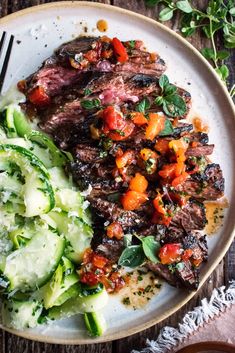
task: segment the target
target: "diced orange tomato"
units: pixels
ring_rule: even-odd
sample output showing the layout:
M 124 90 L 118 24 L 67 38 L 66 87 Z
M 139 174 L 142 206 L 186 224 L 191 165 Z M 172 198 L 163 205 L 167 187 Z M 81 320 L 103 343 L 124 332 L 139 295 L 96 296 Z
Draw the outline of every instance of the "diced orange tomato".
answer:
M 101 269 L 105 267 L 104 266 L 108 263 L 108 259 L 104 257 L 97 254 L 93 254 L 92 264 L 96 267 Z
M 81 261 L 85 264 L 86 264 L 92 261 L 93 251 L 91 248 L 87 248 L 84 253 L 83 256 L 83 261 Z
M 135 191 L 129 190 L 131 191 L 128 191 L 122 196 L 121 201 L 124 210 L 128 210 L 130 211 L 138 209 L 143 203 L 147 201 L 148 198 L 146 194 Z
M 113 238 L 113 237 L 119 240 L 123 237 L 124 233 L 123 232 L 122 226 L 118 222 L 114 222 L 112 223 L 108 226 L 106 232 L 107 230 L 107 235 L 109 238 Z
M 101 42 L 107 43 L 111 43 L 112 41 L 112 39 L 106 36 L 102 36 L 100 39 Z
M 193 250 L 191 249 L 186 249 L 182 255 L 182 260 L 185 261 L 189 260 L 190 258 L 193 254 Z
M 144 193 L 146 190 L 148 186 L 148 182 L 144 176 L 139 173 L 136 173 L 134 177 L 131 180 L 129 185 L 129 189 L 133 191 L 138 191 L 136 192 Z
M 160 153 L 161 155 L 165 155 L 169 150 L 169 141 L 168 141 L 164 139 L 161 139 L 157 141 L 154 147 L 156 151 Z
M 30 102 L 39 107 L 48 105 L 50 102 L 51 101 L 49 96 L 47 94 L 42 86 L 38 86 L 34 88 L 28 93 L 28 98 Z
M 176 163 L 173 163 L 169 164 L 165 164 L 162 169 L 158 173 L 161 177 L 165 179 L 168 178 L 172 179 L 175 175 L 175 170 L 177 165 Z
M 176 186 L 180 185 L 186 181 L 186 180 L 189 176 L 190 175 L 186 172 L 183 172 L 182 174 L 175 178 L 173 180 L 171 184 L 174 187 L 178 187 Z
M 128 150 L 121 155 L 122 156 L 116 157 L 116 164 L 118 169 L 123 168 L 127 165 L 130 165 L 135 159 L 135 152 L 132 150 Z
M 175 175 L 176 177 L 180 176 L 183 172 L 185 172 L 186 167 L 184 163 L 183 162 L 179 162 L 175 164 Z
M 194 141 L 191 142 L 191 147 L 193 148 L 198 147 L 199 143 L 200 142 Z
M 150 58 L 152 62 L 155 62 L 158 57 L 157 53 L 153 52 L 151 53 L 150 54 Z
M 152 150 L 148 148 L 145 148 L 141 149 L 140 153 L 141 157 L 144 161 L 148 161 L 150 158 L 155 159 L 156 159 L 157 161 L 158 157 L 157 153 Z
M 179 150 L 186 152 L 184 151 L 186 151 L 188 147 L 188 143 L 183 139 L 185 138 L 181 138 L 176 140 L 171 140 L 169 143 L 169 148 L 172 148 L 176 154 Z
M 146 139 L 151 140 L 151 141 L 164 129 L 165 123 L 165 117 L 157 113 L 150 113 L 148 123 L 145 134 Z
M 148 121 L 143 113 L 139 112 L 135 112 L 131 113 L 131 118 L 135 125 L 140 126 L 144 125 L 148 123 Z
M 198 267 L 202 262 L 203 261 L 202 258 L 198 258 L 200 259 L 192 259 L 191 261 L 195 267 Z
M 178 262 L 181 260 L 181 256 L 182 252 L 181 244 L 175 243 L 171 243 L 169 244 L 165 244 L 160 250 L 158 255 L 162 264 L 164 264 L 168 265 L 173 263 Z
M 126 63 L 124 62 L 128 61 L 128 55 L 126 49 L 122 43 L 117 37 L 113 38 L 112 43 L 117 60 L 121 63 Z
M 165 215 L 166 211 L 164 207 L 164 204 L 162 198 L 160 194 L 158 194 L 153 201 L 154 208 L 161 214 Z

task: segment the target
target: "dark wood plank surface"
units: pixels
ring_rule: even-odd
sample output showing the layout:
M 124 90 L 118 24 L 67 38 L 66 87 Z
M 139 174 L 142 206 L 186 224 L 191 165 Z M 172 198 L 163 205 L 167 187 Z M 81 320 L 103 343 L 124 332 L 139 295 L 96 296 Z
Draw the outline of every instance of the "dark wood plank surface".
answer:
M 0 353 L 91 353 L 128 353 L 133 349 L 139 349 L 144 346 L 147 338 L 153 339 L 156 338 L 161 328 L 167 325 L 176 326 L 183 317 L 186 312 L 194 308 L 200 301 L 200 299 L 211 294 L 213 288 L 219 286 L 228 284 L 230 279 L 234 279 L 235 267 L 235 242 L 234 242 L 225 258 L 218 266 L 209 279 L 189 303 L 176 313 L 156 326 L 124 339 L 102 344 L 78 346 L 68 346 L 53 345 L 29 341 L 2 331 L 0 331 Z M 150 9 L 145 7 L 144 0 L 98 0 L 98 2 L 110 4 L 128 9 L 156 19 L 159 12 L 160 8 L 156 7 Z M 6 15 L 17 11 L 21 9 L 44 3 L 53 2 L 45 0 L 0 0 L 0 18 Z M 190 42 L 198 49 L 209 45 L 206 38 L 198 34 L 190 38 Z M 235 50 L 227 63 L 230 68 L 231 73 L 230 78 L 230 85 L 235 82 Z M 175 30 L 177 27 L 178 17 L 164 24 Z M 207 0 L 195 0 L 194 3 L 201 7 L 206 6 Z M 217 44 L 221 48 L 221 42 L 218 37 Z

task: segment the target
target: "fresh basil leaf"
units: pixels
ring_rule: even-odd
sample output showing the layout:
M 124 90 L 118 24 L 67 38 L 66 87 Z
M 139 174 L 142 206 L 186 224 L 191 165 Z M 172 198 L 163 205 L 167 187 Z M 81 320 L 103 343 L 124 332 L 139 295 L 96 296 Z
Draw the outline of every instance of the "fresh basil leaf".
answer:
M 215 58 L 215 54 L 213 49 L 211 48 L 204 48 L 200 50 L 202 51 L 201 52 L 203 56 L 207 59 L 211 59 L 214 60 Z
M 165 113 L 169 116 L 174 117 L 181 116 L 185 114 L 187 109 L 186 106 L 185 102 L 182 97 L 179 97 L 181 96 L 175 94 L 175 95 L 168 96 L 164 98 L 163 105 L 163 109 Z
M 84 109 L 91 110 L 89 109 L 99 108 L 101 107 L 101 103 L 99 99 L 93 99 L 91 100 L 83 100 L 81 101 L 81 105 Z
M 142 101 L 137 104 L 136 108 L 135 108 L 137 112 L 145 113 L 146 110 L 150 108 L 150 100 L 149 102 L 148 98 L 144 98 Z
M 173 9 L 169 8 L 170 7 L 165 7 L 161 12 L 160 10 L 159 16 L 159 20 L 165 22 L 163 21 L 167 21 L 170 20 L 173 16 Z
M 129 234 L 125 234 L 123 238 L 124 247 L 130 247 L 132 243 L 132 236 L 133 238 L 132 234 L 128 233 Z
M 170 120 L 168 119 L 165 120 L 165 125 L 163 130 L 159 133 L 159 136 L 163 136 L 172 135 L 174 133 L 174 129 Z
M 166 87 L 170 84 L 169 81 L 168 77 L 166 75 L 162 75 L 159 79 L 159 85 L 161 88 L 163 92 L 165 88 Z
M 127 267 L 134 268 L 139 266 L 142 265 L 145 260 L 145 255 L 143 250 L 142 245 L 133 245 L 126 248 L 125 248 L 120 257 L 118 263 L 119 265 Z
M 154 236 L 146 236 L 148 237 L 141 238 L 143 249 L 145 256 L 151 261 L 158 264 L 159 260 L 157 256 L 157 253 L 160 247 L 160 243 L 159 242 L 155 240 Z
M 193 10 L 190 4 L 187 0 L 183 0 L 181 1 L 177 1 L 176 4 L 177 8 L 186 13 L 191 13 Z

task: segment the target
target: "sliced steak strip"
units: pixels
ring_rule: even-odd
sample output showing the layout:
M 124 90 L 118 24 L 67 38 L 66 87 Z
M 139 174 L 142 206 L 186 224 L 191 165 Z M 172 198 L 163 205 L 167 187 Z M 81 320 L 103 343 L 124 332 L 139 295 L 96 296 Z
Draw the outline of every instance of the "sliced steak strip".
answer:
M 184 250 L 185 249 L 189 249 L 193 250 L 193 259 L 198 260 L 196 259 L 201 259 L 205 262 L 208 258 L 208 249 L 207 244 L 206 235 L 203 235 L 199 232 L 188 232 L 185 237 L 182 238 L 182 242 Z
M 181 284 L 179 280 L 175 275 L 175 274 L 170 271 L 167 265 L 164 265 L 160 263 L 156 263 L 148 262 L 146 265 L 148 269 L 149 269 L 155 274 L 166 280 L 169 284 L 176 287 L 180 287 L 180 283 Z
M 170 234 L 175 232 L 177 234 L 179 231 L 182 232 L 182 230 L 187 232 L 193 230 L 202 230 L 205 226 L 207 222 L 206 217 L 205 208 L 204 204 L 197 201 L 192 200 L 187 203 L 187 205 L 174 216 L 168 228 L 168 233 Z
M 176 188 L 177 191 L 183 192 L 197 199 L 206 200 L 216 200 L 223 196 L 224 192 L 224 180 L 221 168 L 220 168 L 219 164 L 213 164 L 208 164 L 203 173 L 194 175 Z
M 184 265 L 180 266 L 177 266 L 175 272 L 175 274 L 176 276 L 185 287 L 191 289 L 197 289 L 199 284 L 199 274 L 197 269 L 193 268 L 193 266 L 190 261 L 186 261 L 182 263 Z
M 212 154 L 214 149 L 214 145 L 202 145 L 204 146 L 200 146 L 192 148 L 188 148 L 186 152 L 186 156 L 191 156 L 198 157 L 210 155 Z
M 89 197 L 88 195 L 88 199 L 92 207 L 97 214 L 105 219 L 111 222 L 119 222 L 122 226 L 123 228 L 138 227 L 142 226 L 145 222 L 145 219 L 139 216 L 139 215 L 132 211 L 126 211 L 121 208 L 116 204 L 100 198 Z
M 118 240 L 114 238 L 110 239 L 105 235 L 104 234 L 95 232 L 94 236 L 92 239 L 91 247 L 97 253 L 107 258 L 113 262 L 117 262 L 124 248 L 123 240 Z

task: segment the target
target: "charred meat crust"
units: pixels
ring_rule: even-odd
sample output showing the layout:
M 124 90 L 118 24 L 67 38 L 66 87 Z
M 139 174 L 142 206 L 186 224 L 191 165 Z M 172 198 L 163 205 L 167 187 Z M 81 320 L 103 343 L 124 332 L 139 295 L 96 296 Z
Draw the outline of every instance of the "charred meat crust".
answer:
M 88 199 L 90 203 L 93 210 L 101 217 L 102 217 L 110 222 L 118 222 L 122 225 L 123 229 L 132 228 L 137 228 L 144 224 L 145 223 L 145 219 L 136 213 L 132 211 L 126 211 L 124 210 L 116 204 L 112 202 L 100 198 L 90 197 L 88 195 Z
M 185 183 L 177 187 L 177 191 L 184 192 L 184 193 L 193 197 L 199 200 L 205 200 L 212 201 L 217 199 L 223 196 L 224 192 L 224 180 L 221 168 L 220 168 L 219 164 L 212 163 L 207 165 L 204 172 L 195 174 L 189 179 L 185 181 Z

